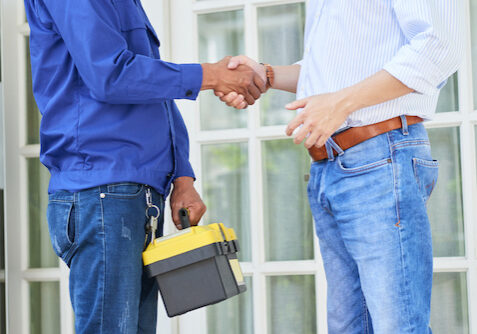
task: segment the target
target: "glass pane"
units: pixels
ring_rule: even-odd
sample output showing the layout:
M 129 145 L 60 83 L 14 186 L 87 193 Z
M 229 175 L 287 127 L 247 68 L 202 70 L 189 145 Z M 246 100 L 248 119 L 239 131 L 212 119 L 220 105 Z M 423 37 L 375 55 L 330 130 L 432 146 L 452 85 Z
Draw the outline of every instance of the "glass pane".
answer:
M 243 10 L 232 11 L 198 15 L 199 43 L 199 58 L 200 62 L 217 62 L 226 56 L 244 54 L 244 23 Z M 237 128 L 247 127 L 247 113 L 243 110 L 238 110 L 227 106 L 223 103 L 214 95 L 212 91 L 201 92 L 200 101 L 200 108 L 201 130 L 211 130 Z
M 464 334 L 469 333 L 468 309 L 466 273 L 435 273 L 434 277 L 431 310 L 431 326 L 434 333 L 441 333 Z
M 233 144 L 204 145 L 202 148 L 203 191 L 204 201 L 208 208 L 205 219 L 206 223 L 221 222 L 228 227 L 234 228 L 239 240 L 241 249 L 239 253 L 239 259 L 242 261 L 251 261 L 250 213 L 249 192 L 248 146 L 248 143 L 231 143 Z
M 60 307 L 59 286 L 59 282 L 34 282 L 30 284 L 30 334 L 60 334 Z
M 303 146 L 295 145 L 292 140 L 282 140 L 266 141 L 262 143 L 263 165 L 264 205 L 265 238 L 266 260 L 271 261 L 279 261 L 313 259 L 314 255 L 313 238 L 314 233 L 311 214 L 306 194 L 307 184 L 303 176 L 309 172 L 310 164 L 310 158 Z
M 316 334 L 315 280 L 313 275 L 303 275 L 301 276 L 271 276 L 267 278 L 268 328 L 268 333 L 273 334 L 287 334 L 291 333 L 310 334 Z
M 253 304 L 252 281 L 251 277 L 246 277 L 245 279 L 247 287 L 247 291 L 237 296 L 220 303 L 207 308 L 207 334 L 221 334 L 225 333 L 230 334 L 253 334 Z
M 465 252 L 462 198 L 462 184 L 460 154 L 460 132 L 458 128 L 454 127 L 452 128 L 446 128 L 430 129 L 429 134 L 434 158 L 440 161 L 439 175 L 438 182 L 428 203 L 428 211 L 432 229 L 434 256 L 438 257 L 457 256 L 464 256 Z
M 277 65 L 287 65 L 295 63 L 301 59 L 304 46 L 303 36 L 304 32 L 305 16 L 305 3 L 298 3 L 275 6 L 258 8 L 258 23 L 259 57 L 261 62 Z M 271 90 L 261 98 L 261 121 L 263 125 L 274 125 L 287 124 L 293 117 L 296 112 L 286 110 L 284 106 L 295 99 L 295 94 L 275 90 Z
M 27 160 L 28 172 L 28 177 L 29 229 L 29 264 L 31 268 L 54 267 L 58 267 L 58 257 L 54 254 L 49 235 L 46 217 L 46 211 L 48 203 L 48 185 L 50 176 L 49 172 L 40 162 L 37 158 L 31 158 Z
M 6 334 L 6 304 L 5 283 L 0 283 L 0 334 Z
M 459 111 L 458 88 L 458 76 L 456 72 L 454 75 L 449 78 L 447 83 L 441 90 L 438 102 L 437 109 L 437 113 L 444 112 Z
M 27 91 L 26 102 L 27 111 L 26 120 L 26 131 L 27 135 L 26 142 L 28 144 L 39 144 L 39 132 L 41 116 L 40 112 L 33 96 L 32 83 L 32 79 L 30 59 L 30 54 L 29 39 L 30 38 L 26 37 L 26 53 L 25 51 L 26 57 L 25 61 L 27 65 L 26 70 L 26 93 Z

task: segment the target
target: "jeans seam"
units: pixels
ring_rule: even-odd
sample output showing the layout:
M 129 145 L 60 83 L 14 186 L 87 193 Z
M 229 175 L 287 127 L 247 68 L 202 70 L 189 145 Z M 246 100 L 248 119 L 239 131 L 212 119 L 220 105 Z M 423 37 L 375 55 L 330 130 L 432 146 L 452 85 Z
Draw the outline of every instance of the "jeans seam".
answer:
M 106 244 L 105 246 L 106 240 L 104 223 L 104 213 L 103 202 L 101 198 L 98 200 L 100 201 L 101 215 L 101 226 L 103 249 L 102 251 L 103 259 L 102 286 L 101 307 L 100 331 L 100 334 L 104 333 L 103 332 L 104 307 L 105 292 L 106 270 Z
M 363 294 L 362 298 L 363 312 L 364 326 L 364 330 L 366 334 L 370 333 L 369 332 L 368 320 L 367 313 L 367 308 L 365 298 Z
M 396 174 L 397 174 L 396 169 L 397 168 L 395 163 L 394 162 L 394 153 L 393 146 L 390 139 L 389 132 L 387 136 L 387 137 L 390 150 L 390 155 L 392 167 L 393 177 L 393 190 L 395 201 L 396 209 L 397 221 L 396 225 L 399 229 L 400 227 L 400 216 L 399 201 L 399 197 L 397 189 L 397 185 L 398 185 Z
M 400 207 L 398 190 L 397 171 L 396 173 L 397 164 L 394 163 L 394 155 L 395 149 L 394 151 L 395 146 L 391 145 L 391 141 L 388 134 L 388 139 L 390 150 L 390 154 L 392 161 L 393 169 L 394 193 L 396 205 L 396 212 L 398 221 L 396 225 L 399 238 L 399 242 L 401 261 L 401 270 L 403 277 L 404 291 L 405 295 L 404 297 L 409 303 L 409 296 L 408 289 L 409 283 L 407 278 L 406 271 L 404 249 L 402 241 L 402 232 L 400 222 Z M 406 313 L 408 325 L 411 329 L 410 316 L 408 312 L 408 308 L 406 308 L 402 311 Z

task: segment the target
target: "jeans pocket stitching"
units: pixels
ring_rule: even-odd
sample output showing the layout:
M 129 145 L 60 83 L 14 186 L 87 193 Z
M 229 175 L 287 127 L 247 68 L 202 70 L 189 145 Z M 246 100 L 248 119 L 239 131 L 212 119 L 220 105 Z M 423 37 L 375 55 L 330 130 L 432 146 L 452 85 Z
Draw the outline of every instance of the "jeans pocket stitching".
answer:
M 338 156 L 337 161 L 338 165 L 341 171 L 345 173 L 352 174 L 367 172 L 377 169 L 381 167 L 389 164 L 393 162 L 390 158 L 386 158 L 372 163 L 367 164 L 362 166 L 349 168 L 343 166 L 343 165 L 340 158 Z
M 144 185 L 142 184 L 138 184 L 139 187 L 138 188 L 137 192 L 133 193 L 129 193 L 111 192 L 105 192 L 105 195 L 108 196 L 119 198 L 135 198 L 139 196 L 143 191 L 144 189 Z
M 427 189 L 423 189 L 421 183 L 421 177 L 419 177 L 418 166 L 420 166 L 426 168 L 434 169 L 438 171 L 439 166 L 439 162 L 436 160 L 426 160 L 418 158 L 414 158 L 412 159 L 413 163 L 413 170 L 416 181 L 420 192 L 424 202 L 427 202 L 434 189 L 436 184 L 436 180 L 433 180 L 431 187 L 429 191 L 429 194 L 427 196 Z

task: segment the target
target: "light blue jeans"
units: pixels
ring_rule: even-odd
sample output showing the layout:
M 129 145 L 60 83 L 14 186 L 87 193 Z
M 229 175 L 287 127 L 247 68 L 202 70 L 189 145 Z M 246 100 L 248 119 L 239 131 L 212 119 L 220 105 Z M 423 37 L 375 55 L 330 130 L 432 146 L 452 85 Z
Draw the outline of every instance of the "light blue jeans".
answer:
M 155 280 L 149 278 L 143 269 L 142 254 L 145 241 L 146 207 L 145 186 L 133 183 L 121 183 L 102 186 L 74 193 L 59 191 L 50 195 L 47 213 L 50 235 L 55 252 L 70 268 L 70 295 L 75 315 L 76 334 L 152 334 L 156 332 L 158 287 Z M 163 196 L 152 190 L 153 203 L 159 207 L 162 214 L 164 207 Z M 163 214 L 159 220 L 159 236 L 162 232 Z
M 355 334 L 359 333 L 398 334 L 410 333 L 419 334 L 432 333 L 429 324 L 433 266 L 431 234 L 426 208 L 426 203 L 437 181 L 438 163 L 432 159 L 427 132 L 422 124 L 408 126 L 404 123 L 402 129 L 392 131 L 366 141 L 347 150 L 335 159 L 312 163 L 308 191 L 328 284 L 328 326 L 330 334 Z

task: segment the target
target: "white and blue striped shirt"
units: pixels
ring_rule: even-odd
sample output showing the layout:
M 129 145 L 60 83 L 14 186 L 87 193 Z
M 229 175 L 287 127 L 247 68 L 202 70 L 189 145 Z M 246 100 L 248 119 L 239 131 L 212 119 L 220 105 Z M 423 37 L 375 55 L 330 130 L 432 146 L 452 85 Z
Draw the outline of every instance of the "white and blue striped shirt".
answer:
M 305 51 L 301 66 L 301 71 L 297 91 L 298 98 L 336 91 L 355 84 L 384 69 L 416 92 L 388 102 L 354 112 L 342 127 L 367 125 L 405 114 L 419 116 L 425 119 L 431 119 L 435 111 L 440 89 L 445 83 L 448 77 L 458 69 L 463 53 L 463 40 L 461 0 L 309 0 L 305 32 Z

